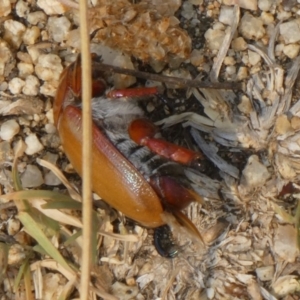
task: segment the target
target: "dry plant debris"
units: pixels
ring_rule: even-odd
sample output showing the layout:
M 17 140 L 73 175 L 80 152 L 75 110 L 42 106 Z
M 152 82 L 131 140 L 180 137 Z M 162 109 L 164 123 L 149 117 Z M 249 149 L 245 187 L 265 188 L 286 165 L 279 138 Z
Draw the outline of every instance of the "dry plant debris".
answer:
M 299 151 L 300 105 L 297 79 L 300 67 L 300 33 L 299 18 L 300 4 L 295 0 L 170 0 L 161 5 L 160 1 L 140 1 L 135 4 L 124 0 L 112 1 L 97 0 L 90 2 L 91 30 L 94 34 L 91 51 L 102 55 L 104 62 L 133 69 L 138 66 L 137 58 L 157 71 L 174 76 L 208 78 L 212 81 L 244 82 L 245 90 L 228 91 L 188 89 L 184 98 L 174 99 L 179 108 L 175 114 L 166 115 L 161 113 L 157 123 L 165 128 L 187 128 L 197 146 L 218 171 L 218 177 L 186 169 L 197 191 L 206 199 L 206 206 L 192 205 L 185 211 L 202 233 L 207 244 L 205 250 L 187 240 L 181 235 L 176 236 L 179 244 L 184 246 L 178 257 L 172 260 L 161 258 L 154 249 L 149 231 L 136 225 L 120 228 L 121 235 L 114 235 L 107 208 L 102 206 L 96 210 L 102 221 L 99 225 L 99 263 L 93 271 L 93 293 L 112 299 L 258 299 L 281 299 L 288 300 L 300 298 L 299 221 L 300 210 L 298 205 L 300 164 Z M 64 155 L 53 122 L 52 98 L 55 94 L 60 74 L 65 66 L 75 59 L 80 47 L 77 4 L 45 0 L 29 1 L 0 0 L 0 172 L 1 212 L 0 217 L 1 299 L 24 299 L 26 289 L 31 279 L 34 284 L 34 298 L 56 299 L 61 295 L 72 298 L 78 297 L 76 273 L 61 261 L 61 266 L 55 262 L 64 257 L 71 257 L 74 264 L 80 267 L 81 237 L 72 235 L 80 230 L 81 222 L 76 202 L 72 200 L 72 210 L 43 206 L 50 197 L 54 197 L 52 202 L 62 202 L 56 194 L 49 195 L 47 189 L 64 192 L 63 182 L 73 198 L 80 199 L 77 193 L 57 169 L 37 164 L 40 158 L 60 167 L 74 182 L 79 183 Z M 32 250 L 34 233 L 24 229 L 34 214 L 30 212 L 16 211 L 8 200 L 26 196 L 34 212 L 41 211 L 60 224 L 60 239 L 52 233 L 53 256 L 38 254 Z M 33 191 L 10 196 L 17 178 L 11 167 L 17 152 L 19 157 L 16 167 L 23 188 L 39 188 L 38 195 Z M 115 75 L 115 86 L 130 86 L 137 80 L 129 76 Z M 190 99 L 201 104 L 202 109 L 185 111 Z M 20 281 L 18 288 L 13 289 L 20 265 L 25 279 Z M 176 141 L 181 143 L 184 136 L 176 135 Z M 153 104 L 149 102 L 147 109 L 153 113 Z

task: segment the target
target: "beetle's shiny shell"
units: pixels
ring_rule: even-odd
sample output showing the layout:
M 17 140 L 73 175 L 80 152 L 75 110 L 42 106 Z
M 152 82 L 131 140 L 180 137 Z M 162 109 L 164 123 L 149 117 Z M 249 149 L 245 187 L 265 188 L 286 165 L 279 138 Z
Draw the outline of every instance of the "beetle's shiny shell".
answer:
M 94 191 L 114 208 L 123 212 L 128 217 L 147 227 L 158 227 L 164 223 L 161 218 L 163 210 L 160 200 L 155 192 L 144 178 L 136 169 L 112 144 L 108 139 L 94 123 L 92 132 L 93 136 L 92 157 L 94 167 L 92 173 L 92 183 Z M 74 106 L 67 106 L 61 113 L 58 122 L 58 127 L 63 147 L 76 171 L 82 176 L 82 154 L 81 149 L 83 141 L 81 123 L 81 109 Z

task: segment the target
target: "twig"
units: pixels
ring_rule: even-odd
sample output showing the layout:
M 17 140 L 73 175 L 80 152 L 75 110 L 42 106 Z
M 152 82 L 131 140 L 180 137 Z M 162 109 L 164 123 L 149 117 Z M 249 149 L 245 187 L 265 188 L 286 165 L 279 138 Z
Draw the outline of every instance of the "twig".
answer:
M 93 62 L 93 68 L 102 71 L 107 71 L 112 72 L 129 75 L 144 79 L 147 79 L 160 82 L 177 85 L 181 88 L 186 88 L 193 87 L 197 88 L 218 89 L 241 89 L 243 85 L 237 82 L 204 82 L 199 80 L 195 80 L 176 77 L 168 76 L 161 75 L 123 68 L 101 63 L 97 62 Z

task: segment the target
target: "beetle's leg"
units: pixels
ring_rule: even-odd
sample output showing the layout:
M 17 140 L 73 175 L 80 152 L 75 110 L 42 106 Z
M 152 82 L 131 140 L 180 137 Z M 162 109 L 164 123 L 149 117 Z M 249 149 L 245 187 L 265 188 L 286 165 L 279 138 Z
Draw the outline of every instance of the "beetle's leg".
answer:
M 114 98 L 131 97 L 138 97 L 154 95 L 155 95 L 161 92 L 160 91 L 158 87 L 144 87 L 140 88 L 136 88 L 118 89 L 109 91 L 106 95 L 108 97 L 114 99 Z
M 150 177 L 150 184 L 157 194 L 163 199 L 164 205 L 168 210 L 181 210 L 185 208 L 192 202 L 197 202 L 203 204 L 204 202 L 201 196 L 200 196 L 193 190 L 189 188 L 184 186 L 181 182 L 175 179 L 177 178 L 167 175 L 158 176 L 154 175 Z
M 76 61 L 65 68 L 60 78 L 59 88 L 53 105 L 54 119 L 55 124 L 57 125 L 59 117 L 63 109 L 67 106 L 73 103 L 73 104 L 77 101 L 81 101 L 81 87 L 82 83 L 81 78 L 81 65 L 80 56 L 78 56 Z M 92 85 L 92 96 L 95 97 L 102 95 L 106 91 L 106 86 L 105 81 L 99 77 L 98 77 L 93 80 Z
M 154 137 L 158 130 L 156 126 L 151 122 L 145 119 L 137 119 L 132 121 L 128 129 L 130 137 L 135 142 L 140 145 L 147 146 L 150 150 L 159 155 L 176 162 L 183 164 L 189 165 L 198 160 L 203 158 L 202 154 L 174 144 L 158 138 Z
M 150 179 L 150 184 L 155 191 L 160 197 L 163 200 L 163 204 L 166 210 L 172 212 L 178 222 L 190 232 L 197 239 L 203 242 L 203 239 L 200 233 L 193 223 L 180 211 L 190 204 L 190 203 L 195 201 L 202 204 L 204 203 L 203 198 L 193 190 L 184 186 L 173 177 L 167 175 L 159 176 L 153 175 Z

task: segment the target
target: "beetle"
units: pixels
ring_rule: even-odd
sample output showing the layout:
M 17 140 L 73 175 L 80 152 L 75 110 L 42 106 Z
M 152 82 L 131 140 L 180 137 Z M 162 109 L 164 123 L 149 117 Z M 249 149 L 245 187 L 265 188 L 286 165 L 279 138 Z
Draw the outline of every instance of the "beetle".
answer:
M 93 191 L 114 208 L 120 211 L 127 217 L 148 228 L 156 228 L 165 224 L 164 211 L 168 212 L 174 215 L 179 224 L 186 227 L 188 231 L 201 240 L 201 235 L 195 226 L 181 211 L 193 201 L 202 202 L 202 198 L 194 191 L 184 172 L 184 168 L 195 161 L 202 159 L 202 154 L 168 142 L 160 138 L 159 129 L 145 118 L 144 112 L 132 95 L 142 95 L 149 91 L 141 89 L 130 89 L 113 92 L 108 86 L 104 73 L 92 67 L 93 74 L 92 99 L 92 136 L 93 140 L 92 151 L 93 168 L 92 173 L 92 183 Z M 82 134 L 81 95 L 81 68 L 80 57 L 75 62 L 68 66 L 62 73 L 59 84 L 58 91 L 53 103 L 54 120 L 65 152 L 76 171 L 82 176 L 82 146 L 83 138 Z

